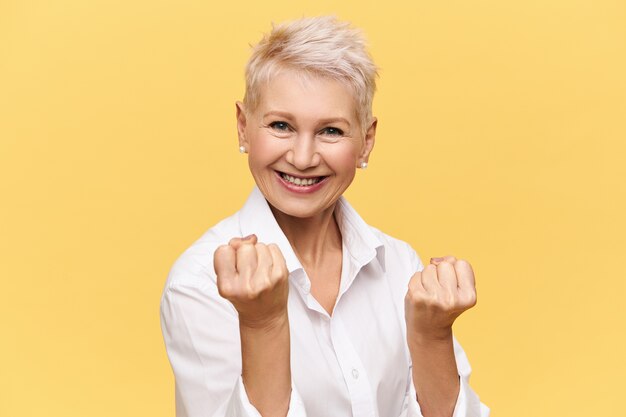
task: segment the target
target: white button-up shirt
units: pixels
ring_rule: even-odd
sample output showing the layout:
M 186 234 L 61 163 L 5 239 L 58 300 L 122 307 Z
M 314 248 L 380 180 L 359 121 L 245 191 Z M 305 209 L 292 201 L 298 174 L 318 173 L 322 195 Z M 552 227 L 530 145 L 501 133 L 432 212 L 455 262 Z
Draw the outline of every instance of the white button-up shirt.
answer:
M 256 234 L 259 242 L 277 244 L 284 255 L 289 272 L 288 312 L 290 325 L 292 390 L 288 417 L 421 417 L 411 373 L 411 360 L 406 339 L 404 300 L 410 279 L 415 272 L 424 269 L 420 259 L 408 244 L 393 238 L 366 224 L 342 196 L 337 203 L 335 216 L 341 231 L 343 244 L 343 260 L 339 294 L 331 317 L 311 294 L 309 279 L 260 191 L 255 188 L 242 209 L 209 230 L 179 257 L 170 271 L 161 302 L 161 321 L 167 352 L 176 378 L 176 417 L 260 417 L 259 413 L 249 401 L 241 377 L 241 353 L 237 311 L 230 302 L 220 296 L 217 290 L 213 259 L 214 250 L 232 238 Z M 470 366 L 461 346 L 454 340 L 455 354 L 460 380 L 460 390 L 453 417 L 487 417 L 489 412 L 469 386 Z

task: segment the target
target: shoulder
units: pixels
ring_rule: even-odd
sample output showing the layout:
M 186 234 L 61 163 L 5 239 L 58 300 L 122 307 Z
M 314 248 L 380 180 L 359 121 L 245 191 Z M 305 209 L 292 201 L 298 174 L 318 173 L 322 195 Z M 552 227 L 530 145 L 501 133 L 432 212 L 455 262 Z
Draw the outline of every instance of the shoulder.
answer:
M 239 213 L 236 213 L 231 216 L 221 221 L 209 229 L 198 239 L 194 242 L 177 258 L 169 272 L 165 288 L 166 290 L 176 286 L 204 286 L 214 284 L 216 279 L 213 264 L 213 256 L 215 251 L 219 246 L 227 243 L 231 238 L 241 235 L 239 224 Z
M 399 267 L 404 270 L 408 270 L 412 273 L 419 270 L 423 269 L 423 265 L 419 255 L 412 247 L 409 243 L 389 235 L 370 225 L 368 225 L 373 234 L 378 238 L 385 248 L 384 251 L 385 262 L 387 266 L 394 265 Z

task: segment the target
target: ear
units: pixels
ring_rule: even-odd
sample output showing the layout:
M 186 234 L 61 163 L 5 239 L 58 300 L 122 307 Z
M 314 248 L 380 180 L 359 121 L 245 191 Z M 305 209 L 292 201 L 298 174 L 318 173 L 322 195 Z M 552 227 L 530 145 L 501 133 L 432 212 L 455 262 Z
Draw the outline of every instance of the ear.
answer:
M 249 148 L 245 132 L 246 132 L 247 118 L 245 109 L 244 105 L 241 101 L 237 101 L 236 105 L 237 130 L 238 134 L 239 146 L 244 146 L 248 150 Z
M 361 162 L 368 162 L 369 156 L 373 149 L 375 143 L 375 139 L 377 124 L 377 119 L 378 118 L 374 117 L 371 122 L 365 134 L 364 143 L 359 159 L 358 163 L 361 164 Z

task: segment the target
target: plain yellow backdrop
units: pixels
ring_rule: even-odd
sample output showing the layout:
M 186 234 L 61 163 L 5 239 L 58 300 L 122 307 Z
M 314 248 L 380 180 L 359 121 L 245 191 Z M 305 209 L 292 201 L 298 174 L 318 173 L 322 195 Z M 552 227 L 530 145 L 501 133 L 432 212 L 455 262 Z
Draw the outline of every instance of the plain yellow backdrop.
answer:
M 347 196 L 367 222 L 412 244 L 423 258 L 451 254 L 471 260 L 478 278 L 479 306 L 460 317 L 455 329 L 473 364 L 472 385 L 496 416 L 623 416 L 626 340 L 625 275 L 626 83 L 626 4 L 623 0 L 429 1 L 264 1 L 256 2 L 76 0 L 54 1 L 0 0 L 0 416 L 174 416 L 173 379 L 160 334 L 158 307 L 165 278 L 176 257 L 208 228 L 240 207 L 253 186 L 245 158 L 237 152 L 234 102 L 243 96 L 243 70 L 250 46 L 277 20 L 332 13 L 364 29 L 381 74 L 374 110 L 380 121 L 376 145 L 367 171 L 360 171 Z

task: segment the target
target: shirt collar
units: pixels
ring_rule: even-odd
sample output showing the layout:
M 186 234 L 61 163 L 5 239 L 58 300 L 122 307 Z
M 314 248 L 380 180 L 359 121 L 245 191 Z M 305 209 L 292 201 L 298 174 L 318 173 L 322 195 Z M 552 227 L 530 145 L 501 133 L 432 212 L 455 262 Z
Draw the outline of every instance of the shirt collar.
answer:
M 384 272 L 385 271 L 384 252 L 384 246 L 380 239 L 376 236 L 372 230 L 343 196 L 338 201 L 335 211 L 335 217 L 341 231 L 344 248 L 346 249 L 354 260 L 358 268 L 362 267 L 370 262 L 376 257 Z
M 239 219 L 242 236 L 247 236 L 253 234 L 257 235 L 258 241 L 268 244 L 271 243 L 278 245 L 285 259 L 290 274 L 299 269 L 303 268 L 284 233 L 278 224 L 265 198 L 256 185 L 240 212 Z
M 255 233 L 259 242 L 277 244 L 282 251 L 290 275 L 299 270 L 304 271 L 302 266 L 285 235 L 276 221 L 268 203 L 259 189 L 255 186 L 239 214 L 240 229 L 243 237 Z M 335 216 L 342 235 L 343 245 L 359 269 L 371 261 L 376 257 L 384 272 L 385 269 L 384 254 L 384 245 L 371 229 L 342 195 L 338 201 L 335 211 Z M 305 274 L 299 274 L 302 279 L 301 285 L 308 286 Z

